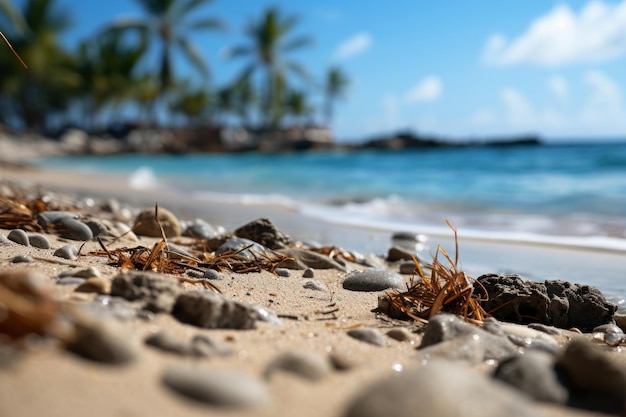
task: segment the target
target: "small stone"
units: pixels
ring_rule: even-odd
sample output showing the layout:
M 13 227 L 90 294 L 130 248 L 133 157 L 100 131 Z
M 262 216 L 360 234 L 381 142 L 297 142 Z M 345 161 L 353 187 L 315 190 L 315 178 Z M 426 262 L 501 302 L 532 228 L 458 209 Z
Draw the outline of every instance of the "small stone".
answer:
M 26 246 L 30 246 L 30 241 L 29 243 L 28 235 L 24 230 L 20 229 L 14 229 L 9 232 L 9 233 L 7 237 L 9 240 L 22 245 Z
M 49 240 L 44 236 L 40 234 L 34 233 L 28 235 L 28 240 L 31 246 L 42 249 L 50 249 L 52 246 Z
M 88 279 L 86 278 L 100 277 L 101 275 L 100 271 L 94 266 L 90 266 L 90 267 L 82 269 L 67 271 L 63 272 L 58 276 L 63 277 L 69 276 Z
M 193 337 L 191 341 L 191 351 L 194 356 L 203 357 L 208 357 L 216 355 L 221 356 L 228 356 L 232 354 L 232 350 L 228 347 L 216 341 L 208 335 L 204 334 L 198 334 Z
M 110 294 L 114 296 L 122 297 L 130 301 L 139 300 L 144 300 L 144 308 L 155 313 L 162 312 L 170 312 L 175 302 L 180 289 L 176 280 L 170 278 L 164 275 L 150 272 L 136 271 L 126 271 L 119 274 L 113 278 Z
M 411 261 L 404 261 L 399 264 L 399 272 L 402 274 L 416 274 L 417 271 L 415 263 Z
M 389 330 L 386 334 L 387 336 L 395 340 L 402 342 L 410 341 L 414 339 L 414 338 L 413 334 L 406 329 L 402 328 L 396 328 Z
M 172 315 L 181 322 L 204 328 L 219 328 L 248 329 L 255 328 L 256 322 L 259 318 L 258 313 L 250 306 L 241 302 L 235 301 L 215 293 L 197 291 L 193 292 L 183 293 L 178 296 L 172 310 Z
M 158 207 L 158 216 L 159 222 L 156 220 L 154 208 L 146 208 L 139 213 L 135 219 L 134 225 L 132 229 L 135 234 L 143 236 L 154 237 L 161 237 L 161 230 L 158 223 L 160 223 L 167 238 L 177 237 L 181 235 L 181 228 L 180 223 L 176 216 L 170 211 L 162 207 Z
M 191 347 L 189 343 L 181 340 L 171 332 L 162 330 L 149 336 L 145 340 L 145 344 L 163 351 L 183 356 L 188 356 L 191 352 Z
M 285 248 L 291 245 L 292 241 L 288 235 L 278 229 L 270 219 L 264 218 L 260 218 L 240 227 L 233 233 L 240 238 L 245 238 L 257 242 L 263 246 L 273 250 Z
M 31 256 L 27 255 L 18 255 L 13 258 L 12 258 L 11 262 L 12 264 L 23 263 L 30 263 L 34 262 L 34 260 Z
M 191 399 L 217 407 L 237 408 L 261 405 L 269 402 L 270 394 L 265 384 L 261 381 L 251 376 L 238 372 L 218 369 L 206 370 L 179 366 L 166 369 L 162 378 L 163 383 L 169 388 Z
M 70 277 L 65 277 L 58 279 L 55 284 L 62 285 L 78 285 L 82 284 L 85 280 L 84 278 Z
M 357 291 L 381 291 L 390 288 L 405 288 L 405 282 L 401 275 L 391 271 L 381 270 L 367 270 L 363 271 L 354 271 L 347 276 L 343 283 L 343 288 L 348 290 Z
M 315 274 L 314 269 L 310 268 L 306 268 L 308 269 L 304 270 L 302 277 L 305 278 L 314 278 Z
M 232 254 L 237 258 L 244 260 L 254 260 L 263 257 L 271 256 L 271 252 L 263 246 L 251 240 L 243 238 L 233 238 L 228 240 L 218 247 L 215 252 L 216 256 L 227 254 Z
M 307 280 L 303 286 L 306 289 L 308 289 L 316 291 L 322 291 L 327 292 L 328 290 L 325 284 L 322 283 L 318 281 L 312 280 Z
M 416 255 L 415 253 L 405 249 L 396 246 L 392 246 L 388 251 L 387 260 L 388 262 L 405 261 L 411 261 Z
M 287 257 L 285 261 L 281 262 L 280 266 L 283 267 L 296 270 L 306 270 L 307 268 L 324 269 L 335 269 L 341 271 L 346 271 L 346 266 L 326 255 L 301 248 L 288 248 L 286 249 L 276 251 Z
M 0 245 L 10 244 L 11 241 L 4 235 L 2 234 L 0 234 Z
M 622 330 L 626 332 L 626 314 L 622 311 L 617 311 L 614 316 L 614 320 L 617 326 L 621 328 Z
M 111 231 L 103 222 L 96 220 L 90 220 L 83 222 L 91 229 L 93 237 L 98 237 L 105 238 L 116 237 L 116 234 L 111 232 Z
M 195 219 L 194 221 L 188 222 L 183 234 L 186 236 L 208 240 L 216 238 L 222 235 L 225 232 L 222 228 L 214 226 L 202 219 Z
M 79 220 L 72 218 L 62 218 L 49 227 L 57 232 L 61 237 L 72 240 L 79 241 L 85 241 L 93 239 L 93 234 L 90 228 L 86 224 Z
M 78 251 L 75 246 L 69 245 L 65 245 L 55 251 L 53 255 L 64 259 L 72 260 L 76 260 L 78 257 Z
M 290 270 L 285 268 L 276 268 L 274 272 L 279 276 L 282 277 L 289 277 L 291 274 Z
M 361 341 L 367 343 L 378 346 L 384 347 L 388 346 L 384 335 L 378 329 L 370 328 L 357 328 L 357 329 L 348 330 L 347 334 L 351 337 Z
M 102 294 L 106 294 L 110 293 L 111 285 L 111 280 L 107 278 L 103 277 L 93 277 L 88 279 L 87 279 L 82 283 L 75 289 L 76 292 L 95 293 Z
M 39 213 L 38 213 L 36 217 L 38 222 L 42 227 L 46 228 L 51 227 L 56 223 L 63 219 L 79 219 L 78 214 L 74 212 L 64 211 L 44 211 Z
M 210 280 L 223 280 L 224 278 L 223 274 L 213 269 L 207 269 L 203 275 L 202 274 L 202 278 Z
M 319 355 L 313 352 L 303 351 L 289 351 L 281 354 L 269 363 L 265 369 L 264 375 L 267 379 L 275 372 L 279 370 L 288 372 L 312 381 L 317 381 L 327 376 L 332 370 L 331 364 L 327 357 Z

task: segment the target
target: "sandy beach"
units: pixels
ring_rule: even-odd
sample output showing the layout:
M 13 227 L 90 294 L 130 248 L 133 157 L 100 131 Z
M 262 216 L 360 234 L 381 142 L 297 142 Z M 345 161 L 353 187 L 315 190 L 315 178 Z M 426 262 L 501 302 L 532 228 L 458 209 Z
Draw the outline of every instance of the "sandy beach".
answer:
M 322 290 L 311 290 L 303 270 L 290 270 L 290 276 L 282 277 L 267 271 L 247 273 L 224 272 L 221 280 L 212 281 L 226 299 L 265 308 L 280 318 L 281 325 L 258 321 L 254 329 L 208 329 L 184 323 L 167 313 L 152 313 L 111 323 L 133 347 L 136 357 L 127 364 L 114 365 L 88 360 L 65 349 L 60 339 L 53 337 L 29 338 L 19 343 L 17 359 L 8 353 L 0 372 L 0 414 L 14 417 L 38 415 L 76 417 L 88 414 L 92 416 L 178 416 L 215 415 L 258 416 L 350 416 L 356 400 L 370 385 L 424 366 L 437 357 L 423 357 L 417 348 L 422 341 L 424 325 L 411 321 L 399 321 L 373 312 L 383 291 L 350 291 L 342 285 L 349 271 L 365 268 L 347 260 L 346 270 L 314 269 L 314 281 Z M 231 231 L 254 219 L 267 217 L 295 241 L 318 241 L 324 246 L 337 246 L 351 251 L 351 243 L 384 257 L 391 244 L 390 232 L 340 227 L 277 208 L 219 204 L 196 205 L 177 196 L 155 195 L 152 191 L 132 189 L 123 178 L 96 178 L 60 171 L 2 165 L 0 179 L 4 182 L 36 185 L 45 190 L 64 193 L 79 201 L 88 196 L 100 201 L 112 198 L 142 208 L 155 205 L 171 210 L 180 219 L 200 218 Z M 593 273 L 606 275 L 606 287 L 617 294 L 624 289 L 610 280 L 623 272 L 623 253 L 589 252 L 573 249 L 466 240 L 461 237 L 461 263 L 474 277 L 484 273 L 526 272 L 533 279 L 559 278 L 576 282 L 579 277 Z M 49 232 L 42 233 L 51 243 L 50 250 L 10 243 L 0 245 L 0 274 L 41 273 L 48 281 L 54 300 L 65 307 L 91 305 L 108 290 L 76 291 L 80 284 L 58 285 L 62 272 L 93 267 L 109 282 L 121 273 L 122 268 L 110 265 L 108 257 L 95 255 L 102 247 L 95 241 L 86 242 L 76 260 L 64 260 L 53 255 L 54 250 L 68 244 L 79 246 L 83 242 L 73 242 Z M 168 369 L 184 367 L 211 374 L 220 371 L 241 373 L 259 382 L 268 397 L 250 406 L 235 406 L 226 409 L 189 398 L 164 383 Z M 164 331 L 185 342 L 199 335 L 208 336 L 227 353 L 197 357 L 170 353 L 143 343 L 148 337 Z M 519 402 L 519 415 L 580 416 L 605 415 L 595 411 L 535 401 L 521 395 L 500 406 L 502 411 Z M 480 379 L 493 372 L 499 361 L 448 360 L 447 368 L 470 368 Z M 549 336 L 554 346 L 564 346 L 576 339 L 590 340 L 595 336 L 562 329 Z M 358 340 L 347 333 L 355 329 L 374 329 L 383 336 L 383 346 Z M 466 394 L 447 393 L 468 403 L 467 415 L 486 415 L 475 406 L 479 403 L 469 386 Z M 121 239 L 108 249 L 136 246 L 151 247 L 161 239 L 140 236 L 138 242 Z M 626 361 L 620 348 L 604 349 L 623 374 Z M 453 235 L 431 237 L 431 245 L 441 244 L 453 252 Z M 190 281 L 177 284 L 181 293 L 201 291 L 203 285 Z M 176 237 L 169 242 L 191 251 L 192 238 Z M 306 358 L 287 365 L 285 355 L 300 353 Z M 15 256 L 31 256 L 35 262 L 14 263 Z M 521 332 L 526 326 L 510 326 L 506 332 Z M 574 268 L 579 272 L 573 279 L 566 275 Z M 176 275 L 162 274 L 176 283 Z M 413 274 L 403 274 L 406 284 Z M 527 340 L 542 339 L 534 333 Z M 387 264 L 384 268 L 397 269 L 397 265 Z M 0 234 L 7 236 L 10 230 L 1 230 Z M 321 357 L 325 365 L 316 365 Z

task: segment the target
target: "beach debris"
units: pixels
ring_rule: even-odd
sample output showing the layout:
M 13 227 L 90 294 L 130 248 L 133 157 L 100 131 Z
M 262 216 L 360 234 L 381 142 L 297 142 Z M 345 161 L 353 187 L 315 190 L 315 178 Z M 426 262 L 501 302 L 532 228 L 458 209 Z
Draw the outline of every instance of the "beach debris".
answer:
M 21 57 L 15 50 L 12 45 L 3 33 L 0 30 L 0 35 L 6 44 L 14 55 L 25 69 L 28 69 L 28 67 Z
M 60 305 L 54 298 L 54 291 L 47 278 L 35 272 L 23 270 L 25 271 L 12 271 L 0 273 L 0 335 L 5 335 L 12 339 L 22 339 L 30 334 L 45 335 L 52 332 L 56 326 Z
M 167 238 L 176 237 L 181 235 L 181 226 L 179 221 L 175 215 L 170 211 L 164 208 L 159 208 L 153 209 L 149 208 L 145 208 L 136 216 L 132 230 L 135 234 L 150 237 L 162 237 L 164 233 Z
M 499 320 L 521 324 L 540 323 L 566 329 L 575 327 L 585 332 L 591 332 L 595 327 L 612 322 L 613 316 L 617 309 L 617 305 L 607 300 L 597 288 L 589 285 L 575 284 L 560 280 L 546 280 L 542 282 L 527 281 L 515 274 L 501 275 L 490 274 L 479 277 L 478 281 L 481 285 L 478 292 L 488 296 L 488 300 L 483 302 L 483 308 Z
M 294 247 L 276 251 L 288 258 L 280 265 L 289 269 L 300 270 L 305 270 L 309 268 L 322 269 L 333 269 L 346 272 L 346 267 L 338 261 L 341 255 L 332 248 L 315 248 L 307 249 Z
M 208 260 L 199 265 L 203 267 L 217 270 L 218 272 L 229 271 L 239 273 L 244 273 L 259 272 L 264 270 L 276 274 L 275 270 L 285 262 L 291 258 L 287 255 L 283 254 L 268 249 L 257 243 L 247 239 L 239 238 L 227 240 L 212 256 L 207 256 Z
M 454 261 L 443 247 L 439 246 L 432 262 L 430 278 L 425 274 L 417 258 L 414 258 L 415 268 L 419 278 L 412 277 L 405 292 L 396 291 L 387 293 L 379 299 L 379 310 L 393 318 L 408 319 L 425 322 L 440 312 L 452 313 L 461 316 L 468 321 L 480 323 L 488 316 L 480 303 L 487 300 L 476 295 L 474 291 L 474 285 L 477 281 L 458 268 L 458 237 L 457 230 L 446 220 L 447 225 L 454 231 L 455 245 L 455 257 Z M 440 253 L 448 262 L 448 266 L 444 265 L 439 259 Z

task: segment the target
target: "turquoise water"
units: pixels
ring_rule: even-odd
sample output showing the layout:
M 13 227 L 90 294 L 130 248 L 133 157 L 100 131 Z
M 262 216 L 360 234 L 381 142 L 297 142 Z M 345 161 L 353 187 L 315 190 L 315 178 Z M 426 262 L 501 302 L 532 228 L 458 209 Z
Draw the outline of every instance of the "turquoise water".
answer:
M 443 219 L 447 218 L 468 235 L 518 240 L 543 241 L 626 250 L 626 143 L 605 144 L 451 148 L 437 148 L 421 150 L 343 152 L 336 151 L 276 154 L 245 153 L 237 154 L 180 155 L 55 158 L 44 161 L 44 165 L 78 170 L 115 172 L 126 176 L 135 187 L 161 187 L 197 200 L 220 200 L 262 205 L 281 205 L 307 216 L 319 217 L 336 222 L 395 230 L 447 232 Z

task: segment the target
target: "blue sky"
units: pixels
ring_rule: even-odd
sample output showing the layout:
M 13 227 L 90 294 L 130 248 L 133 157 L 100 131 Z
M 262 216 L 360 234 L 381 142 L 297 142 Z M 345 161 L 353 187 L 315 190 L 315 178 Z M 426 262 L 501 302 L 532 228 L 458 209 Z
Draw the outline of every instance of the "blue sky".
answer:
M 403 129 L 453 138 L 476 138 L 534 133 L 548 139 L 622 138 L 626 136 L 626 107 L 623 96 L 626 89 L 626 1 L 552 1 L 452 0 L 432 1 L 397 0 L 386 2 L 303 0 L 296 1 L 216 0 L 201 12 L 223 19 L 229 26 L 229 32 L 203 34 L 192 37 L 211 67 L 213 85 L 223 85 L 234 77 L 246 62 L 224 58 L 228 46 L 245 43 L 243 31 L 247 23 L 256 18 L 270 5 L 278 5 L 284 13 L 298 15 L 301 19 L 296 33 L 313 36 L 314 44 L 292 56 L 320 79 L 330 65 L 338 65 L 350 76 L 351 84 L 346 99 L 337 103 L 332 126 L 340 140 L 355 140 Z M 68 44 L 93 33 L 105 23 L 129 15 L 139 16 L 139 10 L 132 0 L 82 1 L 58 0 L 73 16 L 75 25 L 64 39 Z M 199 77 L 184 61 L 176 61 L 176 72 L 189 77 Z

